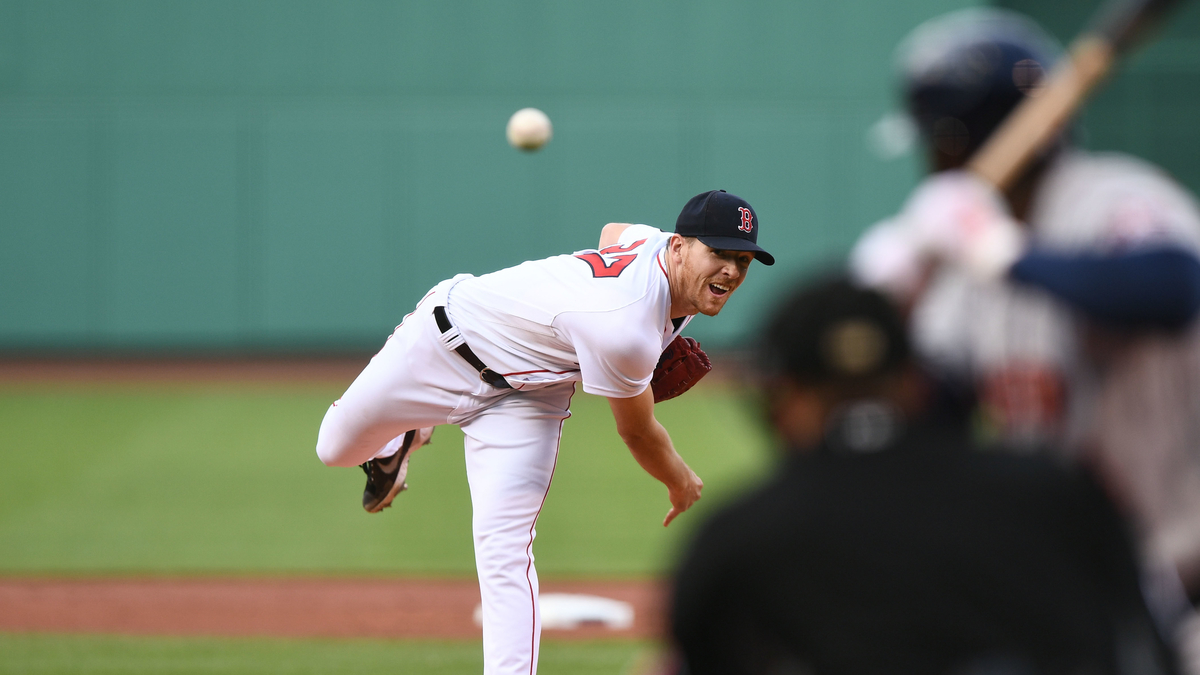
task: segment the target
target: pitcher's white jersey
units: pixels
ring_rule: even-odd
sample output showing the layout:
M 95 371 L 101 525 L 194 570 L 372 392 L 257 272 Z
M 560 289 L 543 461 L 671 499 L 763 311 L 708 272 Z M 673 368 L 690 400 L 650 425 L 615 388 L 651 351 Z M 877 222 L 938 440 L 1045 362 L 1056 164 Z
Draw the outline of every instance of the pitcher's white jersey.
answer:
M 640 394 L 649 383 L 661 353 L 692 317 L 674 323 L 670 319 L 670 292 L 665 267 L 665 249 L 671 235 L 643 224 L 625 228 L 616 245 L 528 262 L 496 272 L 459 281 L 450 291 L 446 307 L 451 320 L 481 360 L 521 391 L 564 381 L 581 381 L 585 392 L 608 397 L 624 398 Z

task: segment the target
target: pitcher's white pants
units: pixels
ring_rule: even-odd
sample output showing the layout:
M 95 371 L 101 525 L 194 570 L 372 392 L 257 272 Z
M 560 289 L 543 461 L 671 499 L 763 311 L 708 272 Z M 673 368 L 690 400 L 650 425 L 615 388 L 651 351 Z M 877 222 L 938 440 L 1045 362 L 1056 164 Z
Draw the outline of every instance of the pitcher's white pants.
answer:
M 575 384 L 562 383 L 528 391 L 499 390 L 481 381 L 476 370 L 443 344 L 431 308 L 444 303 L 452 280 L 438 285 L 404 321 L 341 398 L 328 409 L 318 435 L 317 452 L 323 462 L 331 466 L 353 466 L 396 451 L 395 438 L 410 430 L 442 424 L 458 424 L 464 432 L 467 475 L 472 499 L 475 556 L 482 600 L 485 675 L 531 675 L 536 672 L 541 629 L 537 578 L 532 550 L 535 524 L 552 479 L 563 425 Z

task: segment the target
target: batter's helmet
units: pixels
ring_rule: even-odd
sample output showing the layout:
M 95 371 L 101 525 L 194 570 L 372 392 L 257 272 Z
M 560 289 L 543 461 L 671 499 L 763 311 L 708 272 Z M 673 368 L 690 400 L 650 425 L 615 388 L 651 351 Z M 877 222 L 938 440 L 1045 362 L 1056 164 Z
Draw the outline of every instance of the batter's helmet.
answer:
M 907 107 L 922 136 L 942 153 L 963 160 L 970 156 L 1013 108 L 1026 96 L 1036 92 L 1046 71 L 1050 69 L 1062 54 L 1061 45 L 1032 20 L 1014 12 L 992 8 L 972 8 L 937 17 L 917 27 L 901 43 L 897 55 Z

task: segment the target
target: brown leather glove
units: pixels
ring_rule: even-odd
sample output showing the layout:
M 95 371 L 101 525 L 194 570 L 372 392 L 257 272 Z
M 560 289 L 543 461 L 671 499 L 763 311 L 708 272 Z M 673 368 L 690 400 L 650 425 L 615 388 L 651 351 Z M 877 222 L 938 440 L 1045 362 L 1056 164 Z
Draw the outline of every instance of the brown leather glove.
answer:
M 678 336 L 668 346 L 662 354 L 653 374 L 651 385 L 656 403 L 676 397 L 684 393 L 710 371 L 712 366 L 707 354 L 700 348 L 700 343 L 691 337 Z

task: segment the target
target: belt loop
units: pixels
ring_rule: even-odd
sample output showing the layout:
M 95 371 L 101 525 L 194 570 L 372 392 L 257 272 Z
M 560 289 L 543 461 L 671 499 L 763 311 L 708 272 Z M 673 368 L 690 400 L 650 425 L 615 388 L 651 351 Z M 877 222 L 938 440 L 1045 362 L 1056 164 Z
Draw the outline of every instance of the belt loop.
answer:
M 457 351 L 457 348 L 465 344 L 465 339 L 461 334 L 457 327 L 451 327 L 451 329 L 442 333 L 440 339 L 444 347 L 449 351 Z

